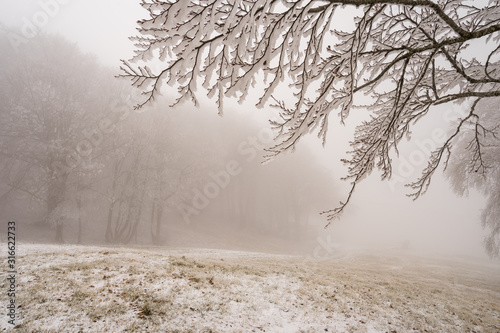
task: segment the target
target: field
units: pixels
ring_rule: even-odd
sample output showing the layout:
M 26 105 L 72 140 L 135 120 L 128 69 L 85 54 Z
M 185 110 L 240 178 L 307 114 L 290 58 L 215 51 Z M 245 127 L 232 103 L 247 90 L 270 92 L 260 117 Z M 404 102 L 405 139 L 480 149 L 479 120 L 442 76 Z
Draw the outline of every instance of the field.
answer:
M 149 247 L 143 248 L 63 246 L 22 243 L 18 245 L 16 299 L 18 316 L 15 329 L 2 317 L 2 330 L 20 332 L 500 332 L 500 267 L 498 263 L 439 258 L 430 259 L 414 255 L 388 252 L 340 252 L 323 259 L 220 250 Z M 7 281 L 3 277 L 0 283 L 2 309 L 7 302 Z

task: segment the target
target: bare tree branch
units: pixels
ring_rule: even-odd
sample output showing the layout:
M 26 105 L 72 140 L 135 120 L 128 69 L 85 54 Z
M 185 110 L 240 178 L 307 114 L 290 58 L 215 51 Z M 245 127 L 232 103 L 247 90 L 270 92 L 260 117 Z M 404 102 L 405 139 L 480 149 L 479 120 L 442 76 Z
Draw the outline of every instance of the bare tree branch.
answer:
M 127 77 L 147 95 L 146 104 L 159 92 L 161 79 L 177 87 L 179 96 L 175 103 L 190 99 L 196 103 L 194 90 L 201 84 L 211 96 L 215 96 L 221 113 L 224 97 L 235 97 L 243 102 L 256 82 L 260 82 L 258 107 L 264 107 L 269 103 L 280 110 L 280 120 L 271 122 L 278 132 L 276 144 L 268 149 L 271 156 L 294 148 L 303 136 L 316 130 L 325 143 L 330 113 L 337 113 L 342 124 L 346 121 L 352 108 L 362 106 L 357 98 L 363 93 L 372 101 L 366 108 L 367 119 L 356 129 L 349 158 L 342 160 L 350 166 L 344 179 L 353 181 L 347 197 L 337 208 L 324 212 L 330 222 L 341 214 L 352 197 L 356 185 L 376 168 L 382 172 L 382 180 L 392 176 L 391 154 L 399 154 L 398 147 L 402 139 L 411 137 L 411 127 L 438 105 L 455 103 L 465 105 L 472 102 L 470 114 L 459 123 L 440 149 L 432 153 L 420 179 L 410 185 L 416 192 L 409 195 L 417 198 L 427 190 L 434 172 L 450 158 L 452 143 L 460 138 L 465 125 L 475 117 L 474 111 L 480 101 L 500 97 L 500 22 L 500 7 L 498 3 L 480 4 L 456 0 L 309 0 L 231 0 L 225 1 L 143 0 L 143 5 L 150 13 L 151 19 L 141 21 L 139 30 L 143 37 L 133 37 L 137 43 L 137 54 L 131 63 L 124 61 L 123 76 Z M 141 63 L 146 63 L 156 54 L 166 64 L 159 74 L 151 74 Z M 471 157 L 473 165 L 486 166 L 483 156 L 482 138 L 479 134 L 473 145 L 480 155 Z M 350 16 L 354 25 L 348 29 L 339 23 L 342 16 Z M 290 94 L 282 97 L 275 88 L 288 85 Z M 493 127 L 477 122 L 476 133 Z M 483 58 L 475 55 L 477 45 L 484 45 Z

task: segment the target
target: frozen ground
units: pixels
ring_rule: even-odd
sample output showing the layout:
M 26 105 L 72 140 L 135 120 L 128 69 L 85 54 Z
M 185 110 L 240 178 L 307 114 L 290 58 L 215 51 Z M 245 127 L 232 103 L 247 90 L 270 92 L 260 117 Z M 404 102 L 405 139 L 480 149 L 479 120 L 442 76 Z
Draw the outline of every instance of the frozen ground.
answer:
M 338 252 L 328 258 L 319 259 L 244 252 L 199 249 L 92 247 L 25 244 L 17 244 L 17 299 L 20 325 L 13 331 L 20 332 L 500 332 L 500 266 L 496 263 L 433 259 L 393 253 Z M 3 277 L 0 282 L 2 309 L 6 303 L 6 281 Z M 3 332 L 11 329 L 5 314 L 1 325 Z

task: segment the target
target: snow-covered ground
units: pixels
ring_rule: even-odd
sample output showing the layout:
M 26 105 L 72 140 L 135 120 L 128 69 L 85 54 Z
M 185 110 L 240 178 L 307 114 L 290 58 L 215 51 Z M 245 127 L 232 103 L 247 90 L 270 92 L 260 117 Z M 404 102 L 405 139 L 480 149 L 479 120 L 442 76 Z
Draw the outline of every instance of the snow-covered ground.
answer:
M 15 332 L 500 332 L 500 266 L 496 263 L 434 259 L 388 252 L 338 252 L 321 259 L 315 258 L 220 250 L 153 247 L 141 248 L 65 246 L 28 244 L 17 244 L 17 297 L 19 325 Z M 2 309 L 6 303 L 7 282 L 3 277 L 0 283 Z M 5 314 L 1 325 L 3 332 L 11 329 Z

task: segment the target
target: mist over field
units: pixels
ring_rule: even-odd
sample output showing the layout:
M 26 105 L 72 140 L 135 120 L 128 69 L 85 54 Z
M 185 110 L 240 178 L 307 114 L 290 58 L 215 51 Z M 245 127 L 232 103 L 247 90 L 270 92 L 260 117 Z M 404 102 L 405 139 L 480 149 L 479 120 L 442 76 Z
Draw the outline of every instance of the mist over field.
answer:
M 261 250 L 273 248 L 280 252 L 297 251 L 311 255 L 321 238 L 346 247 L 398 247 L 405 244 L 416 250 L 476 256 L 485 256 L 481 243 L 485 234 L 479 222 L 484 199 L 473 191 L 467 198 L 457 198 L 439 173 L 426 196 L 415 202 L 403 196 L 410 191 L 403 185 L 414 180 L 425 165 L 421 156 L 428 153 L 430 132 L 448 129 L 439 117 L 414 134 L 418 142 L 400 147 L 402 157 L 395 161 L 395 174 L 390 181 L 380 182 L 374 173 L 356 192 L 356 198 L 340 220 L 324 231 L 327 219 L 318 213 L 335 207 L 348 190 L 348 182 L 339 180 L 347 171 L 339 160 L 345 157 L 355 120 L 349 126 L 332 129 L 325 148 L 312 135 L 300 143 L 296 153 L 283 154 L 264 165 L 266 149 L 272 147 L 275 134 L 266 120 L 278 117 L 273 109 L 258 110 L 254 108 L 252 99 L 242 104 L 229 100 L 223 117 L 218 117 L 213 101 L 205 100 L 197 108 L 187 103 L 171 108 L 173 97 L 168 94 L 147 108 L 136 112 L 131 108 L 142 100 L 137 91 L 127 87 L 126 80 L 115 79 L 120 59 L 131 57 L 133 46 L 127 37 L 135 34 L 135 22 L 147 14 L 137 3 L 49 2 L 28 1 L 18 5 L 10 4 L 2 12 L 2 61 L 6 79 L 3 86 L 2 149 L 10 153 L 11 160 L 3 158 L 2 187 L 2 220 L 16 220 L 26 240 L 49 242 L 55 239 L 54 221 L 60 217 L 64 242 L 100 243 L 112 241 L 105 237 L 110 209 L 116 215 L 121 208 L 110 206 L 123 187 L 135 187 L 134 198 L 126 198 L 137 203 L 141 212 L 126 243 L 198 246 L 188 235 L 194 235 L 205 246 L 211 243 L 242 245 Z M 48 203 L 46 198 L 53 175 L 47 174 L 47 169 L 59 164 L 72 170 L 65 189 L 53 189 L 61 196 Z M 66 89 L 66 100 L 46 100 L 45 93 L 31 84 L 37 81 Z M 154 205 L 161 206 L 160 235 L 155 236 L 157 219 Z M 139 189 L 125 174 L 144 181 Z M 60 138 L 48 138 L 46 132 L 62 131 Z M 51 204 L 59 207 L 51 219 L 47 215 Z M 155 191 L 170 197 L 162 203 Z M 78 103 L 72 109 L 59 103 Z M 67 121 L 59 123 L 63 110 Z M 55 147 L 56 151 L 50 157 L 48 150 Z M 114 167 L 121 163 L 122 169 L 116 172 Z M 446 109 L 447 115 L 460 112 Z M 115 15 L 119 5 L 121 15 Z M 85 23 L 91 17 L 92 24 Z
M 331 123 L 323 145 L 318 127 L 298 141 L 294 148 L 272 155 L 280 131 L 269 122 L 281 120 L 279 107 L 255 107 L 265 80 L 253 82 L 244 101 L 233 98 L 224 99 L 223 113 L 218 109 L 217 96 L 201 83 L 189 87 L 199 100 L 176 103 L 180 90 L 171 82 L 160 83 L 147 103 L 148 92 L 131 86 L 131 78 L 117 77 L 133 67 L 123 69 L 138 49 L 128 37 L 137 35 L 138 21 L 149 16 L 139 1 L 93 1 L 31 0 L 1 4 L 0 18 L 0 211 L 3 272 L 15 271 L 16 282 L 1 281 L 2 307 L 14 298 L 3 291 L 16 288 L 16 328 L 23 332 L 173 331 L 372 332 L 429 331 L 496 332 L 500 330 L 500 262 L 488 252 L 488 215 L 500 204 L 481 188 L 481 180 L 467 178 L 475 187 L 457 180 L 462 173 L 461 155 L 451 158 L 449 174 L 437 167 L 427 192 L 416 200 L 406 197 L 412 190 L 405 185 L 416 181 L 428 165 L 428 159 L 452 130 L 449 124 L 464 118 L 471 103 L 438 105 L 430 116 L 413 127 L 411 140 L 402 140 L 392 158 L 392 177 L 381 182 L 382 171 L 375 169 L 363 178 L 339 219 L 329 220 L 324 213 L 335 209 L 350 193 L 352 179 L 344 180 L 349 168 L 342 160 L 348 158 L 356 127 L 369 119 L 364 108 L 357 107 L 345 124 L 338 124 L 337 114 L 330 115 Z M 15 265 L 8 269 L 11 237 L 15 233 Z M 159 72 L 164 64 L 153 51 L 150 69 Z M 279 85 L 275 93 L 283 97 L 294 90 Z M 7 317 L 1 319 L 4 332 L 13 328 Z M 491 168 L 498 169 L 498 160 L 492 159 Z M 485 109 L 498 107 L 493 101 Z

